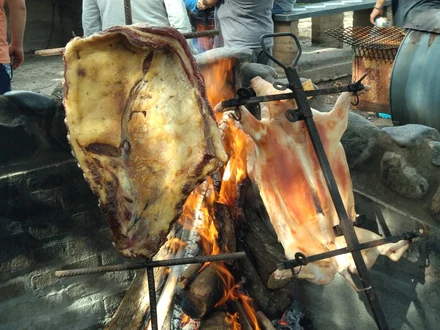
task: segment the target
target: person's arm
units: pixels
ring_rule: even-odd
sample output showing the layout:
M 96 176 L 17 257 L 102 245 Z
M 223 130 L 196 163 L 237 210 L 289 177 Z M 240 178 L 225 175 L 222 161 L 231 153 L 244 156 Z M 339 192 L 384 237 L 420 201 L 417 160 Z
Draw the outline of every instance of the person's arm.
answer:
M 386 1 L 387 0 L 377 0 L 377 1 L 370 15 L 370 21 L 374 26 L 375 24 L 375 19 L 383 14 L 383 8 Z
M 192 32 L 191 24 L 189 18 L 187 14 L 186 8 L 183 0 L 164 0 L 164 2 L 170 26 L 173 27 L 182 33 L 187 33 Z
M 9 54 L 11 58 L 11 62 L 13 69 L 17 68 L 24 62 L 23 41 L 24 33 L 26 21 L 26 9 L 25 0 L 7 0 L 6 2 L 9 8 L 10 14 L 11 43 L 9 46 Z
M 100 13 L 98 5 L 96 0 L 83 0 L 82 9 L 82 24 L 84 35 L 86 37 L 91 35 L 102 30 L 102 25 Z

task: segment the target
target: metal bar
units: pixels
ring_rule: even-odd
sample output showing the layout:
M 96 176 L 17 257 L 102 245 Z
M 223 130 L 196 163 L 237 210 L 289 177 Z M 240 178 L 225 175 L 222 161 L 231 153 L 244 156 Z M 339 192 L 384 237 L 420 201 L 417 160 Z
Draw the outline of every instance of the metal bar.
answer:
M 147 267 L 147 278 L 149 295 L 150 303 L 150 317 L 152 328 L 152 330 L 158 330 L 157 309 L 156 292 L 155 287 L 154 272 L 154 268 L 152 267 Z
M 61 270 L 55 271 L 55 277 L 69 277 L 82 275 L 93 274 L 117 271 L 123 271 L 141 269 L 150 267 L 155 268 L 153 267 L 171 266 L 189 264 L 211 262 L 229 261 L 238 259 L 242 259 L 246 257 L 245 252 L 237 252 L 233 253 L 223 254 L 208 256 L 202 256 L 185 258 L 165 260 L 149 261 L 144 263 L 112 265 L 68 270 Z
M 295 93 L 291 92 L 289 93 L 279 94 L 273 95 L 269 95 L 257 97 L 252 97 L 248 99 L 244 98 L 235 98 L 221 102 L 224 108 L 231 108 L 244 105 L 251 104 L 255 104 L 265 102 L 269 102 L 278 100 L 293 99 L 295 98 Z M 354 92 L 353 88 L 354 84 L 345 86 L 329 88 L 320 90 L 303 91 L 307 97 L 345 92 L 347 91 Z M 358 90 L 361 90 L 365 87 L 362 85 L 358 85 L 360 86 Z
M 201 31 L 193 32 L 183 33 L 183 35 L 185 38 L 186 39 L 190 39 L 204 37 L 213 37 L 219 35 L 219 30 L 204 30 L 206 31 Z
M 303 115 L 304 120 L 317 157 L 321 167 L 332 200 L 340 221 L 340 227 L 347 244 L 347 248 L 351 253 L 367 296 L 369 304 L 377 325 L 379 329 L 388 329 L 388 325 L 375 291 L 371 283 L 371 278 L 360 250 L 354 250 L 359 246 L 359 241 L 356 235 L 352 221 L 349 218 L 345 208 L 334 176 L 324 148 L 314 121 L 311 109 L 309 105 L 298 74 L 295 68 L 285 68 L 286 75 L 291 86 L 295 86 L 295 98 L 299 110 Z
M 125 23 L 127 25 L 131 25 L 132 23 L 132 17 L 131 4 L 131 0 L 124 0 L 124 5 Z
M 386 244 L 390 243 L 394 243 L 403 240 L 410 240 L 421 235 L 416 231 L 412 231 L 400 235 L 388 237 L 360 244 L 353 249 L 356 250 L 362 250 Z M 307 257 L 307 263 L 313 262 L 343 254 L 346 254 L 352 252 L 346 247 L 342 248 Z M 296 267 L 302 265 L 306 265 L 298 260 L 294 259 L 283 262 L 279 265 L 278 269 L 288 269 Z

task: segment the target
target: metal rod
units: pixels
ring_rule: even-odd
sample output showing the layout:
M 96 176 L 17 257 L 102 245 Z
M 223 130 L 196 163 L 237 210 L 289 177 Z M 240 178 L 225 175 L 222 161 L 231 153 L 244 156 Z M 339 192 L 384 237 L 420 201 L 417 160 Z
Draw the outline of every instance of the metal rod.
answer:
M 255 104 L 265 102 L 269 102 L 278 100 L 293 99 L 295 98 L 295 93 L 291 92 L 289 93 L 279 94 L 273 95 L 269 95 L 257 97 L 252 97 L 248 99 L 244 98 L 235 98 L 221 102 L 224 108 L 231 108 L 244 105 L 251 104 Z M 329 94 L 345 92 L 346 91 L 354 91 L 351 87 L 355 84 L 345 86 L 329 88 L 320 90 L 316 90 L 304 91 L 306 97 L 310 97 Z M 362 90 L 364 86 L 359 84 L 360 88 L 357 90 Z
M 183 35 L 185 39 L 189 39 L 205 37 L 213 37 L 219 34 L 219 30 L 204 30 L 206 31 L 191 32 L 187 33 L 183 33 Z M 45 49 L 41 50 L 37 50 L 33 53 L 37 56 L 51 56 L 62 55 L 65 49 L 63 46 L 59 48 Z
M 386 244 L 390 243 L 394 243 L 403 240 L 409 240 L 420 236 L 420 232 L 412 231 L 397 236 L 393 236 L 380 239 L 368 242 L 362 243 L 355 247 L 354 250 L 362 250 Z M 307 256 L 307 263 L 313 262 L 343 254 L 346 254 L 352 252 L 346 247 L 322 253 L 311 256 Z M 279 265 L 278 269 L 288 269 L 296 267 L 302 265 L 306 265 L 296 259 L 292 259 L 284 262 Z
M 154 272 L 154 268 L 152 267 L 147 267 L 147 278 L 149 295 L 150 303 L 150 317 L 152 328 L 152 330 L 158 330 L 157 308 L 156 293 L 155 287 Z
M 184 39 L 189 39 L 205 37 L 213 37 L 219 35 L 219 30 L 207 30 L 203 31 L 199 31 L 193 32 L 183 33 L 183 36 L 186 38 Z
M 184 258 L 165 260 L 149 261 L 144 263 L 111 265 L 67 270 L 61 270 L 55 271 L 55 277 L 68 277 L 91 274 L 119 271 L 123 271 L 141 269 L 150 267 L 155 268 L 153 267 L 171 266 L 189 264 L 211 262 L 227 261 L 246 258 L 245 252 L 236 252 L 234 253 L 223 254 L 208 256 L 203 256 Z

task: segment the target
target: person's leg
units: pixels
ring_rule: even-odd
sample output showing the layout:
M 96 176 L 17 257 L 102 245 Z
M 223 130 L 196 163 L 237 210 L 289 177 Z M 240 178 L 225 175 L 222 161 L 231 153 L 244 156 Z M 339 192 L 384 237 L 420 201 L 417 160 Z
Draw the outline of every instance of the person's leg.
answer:
M 12 69 L 10 64 L 0 64 L 0 95 L 2 95 L 7 92 L 11 91 L 11 87 Z

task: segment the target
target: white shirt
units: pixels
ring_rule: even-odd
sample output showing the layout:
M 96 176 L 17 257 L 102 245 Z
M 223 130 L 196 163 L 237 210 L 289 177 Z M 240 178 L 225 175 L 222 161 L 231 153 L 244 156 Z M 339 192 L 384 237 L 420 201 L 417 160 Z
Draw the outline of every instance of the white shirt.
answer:
M 179 32 L 184 33 L 191 32 L 192 30 L 186 8 L 183 0 L 131 0 L 131 4 L 132 20 L 133 24 L 138 23 L 146 23 L 152 26 L 170 26 L 176 28 Z M 96 32 L 118 25 L 125 25 L 124 0 L 83 0 L 82 24 L 84 32 L 84 36 L 88 36 Z

